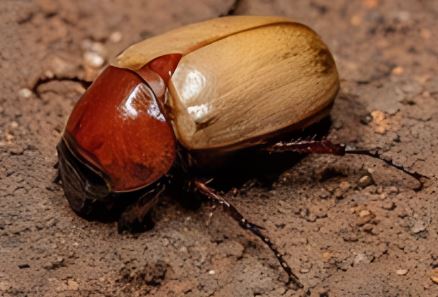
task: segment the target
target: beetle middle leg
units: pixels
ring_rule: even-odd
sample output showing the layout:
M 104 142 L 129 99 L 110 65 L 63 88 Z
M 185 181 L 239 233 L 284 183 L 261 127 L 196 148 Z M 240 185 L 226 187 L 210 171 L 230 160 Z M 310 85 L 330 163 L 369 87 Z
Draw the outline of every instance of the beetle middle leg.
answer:
M 324 154 L 330 154 L 339 156 L 343 156 L 349 154 L 360 155 L 364 155 L 383 161 L 390 166 L 395 168 L 413 177 L 419 182 L 419 187 L 415 190 L 420 190 L 423 186 L 422 178 L 427 178 L 427 177 L 417 172 L 409 170 L 405 166 L 395 163 L 393 160 L 386 157 L 376 149 L 371 149 L 357 148 L 353 146 L 340 143 L 340 144 L 333 143 L 330 141 L 325 139 L 323 140 L 300 140 L 285 142 L 279 142 L 265 148 L 263 149 L 269 152 L 291 152 L 307 154 L 311 153 Z
M 262 240 L 271 250 L 280 263 L 282 267 L 288 275 L 288 283 L 293 282 L 298 288 L 303 288 L 303 286 L 288 264 L 284 259 L 283 255 L 279 251 L 274 243 L 261 231 L 261 227 L 245 219 L 243 215 L 230 203 L 223 197 L 218 194 L 204 182 L 197 180 L 194 183 L 195 188 L 206 197 L 211 201 L 222 206 L 231 217 L 238 222 L 241 227 L 251 232 Z

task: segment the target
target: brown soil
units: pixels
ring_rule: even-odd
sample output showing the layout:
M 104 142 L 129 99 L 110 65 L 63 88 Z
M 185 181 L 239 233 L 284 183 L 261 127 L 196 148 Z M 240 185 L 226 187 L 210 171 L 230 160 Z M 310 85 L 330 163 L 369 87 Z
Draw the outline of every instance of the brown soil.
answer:
M 367 157 L 307 156 L 283 172 L 268 185 L 256 179 L 249 180 L 237 195 L 226 195 L 248 218 L 264 226 L 295 269 L 312 296 L 438 296 L 438 284 L 433 282 L 432 273 L 438 266 L 438 209 L 437 190 L 438 156 L 438 86 L 437 69 L 438 2 L 433 0 L 414 1 L 344 0 L 282 1 L 242 0 L 233 8 L 233 1 L 115 0 L 111 1 L 27 0 L 2 0 L 0 4 L 0 245 L 0 296 L 152 296 L 302 296 L 305 291 L 295 291 L 284 285 L 285 275 L 268 249 L 219 210 L 206 203 L 196 210 L 184 208 L 171 197 L 166 197 L 155 211 L 156 226 L 151 231 L 137 235 L 118 235 L 115 225 L 83 220 L 71 211 L 60 187 L 51 183 L 56 158 L 55 147 L 66 119 L 74 103 L 84 90 L 80 83 L 62 77 L 93 79 L 100 60 L 84 59 L 84 53 L 94 52 L 106 58 L 112 57 L 131 43 L 180 25 L 229 13 L 241 14 L 286 15 L 310 26 L 320 33 L 335 55 L 342 80 L 342 89 L 332 112 L 333 125 L 328 137 L 334 140 L 381 148 L 388 157 L 430 177 L 422 191 L 415 191 L 416 180 Z

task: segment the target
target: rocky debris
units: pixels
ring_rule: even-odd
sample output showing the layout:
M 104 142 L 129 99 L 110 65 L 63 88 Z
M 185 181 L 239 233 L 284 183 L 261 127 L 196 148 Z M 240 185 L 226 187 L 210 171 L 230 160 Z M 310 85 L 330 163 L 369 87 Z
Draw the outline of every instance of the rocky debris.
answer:
M 370 175 L 363 175 L 359 180 L 357 184 L 360 188 L 365 188 L 375 183 Z
M 31 97 L 33 93 L 30 89 L 26 88 L 22 88 L 24 89 L 20 89 L 18 93 L 19 96 L 26 99 L 26 98 L 30 98 Z
M 68 279 L 67 282 L 67 290 L 70 290 L 75 291 L 79 289 L 79 283 L 76 281 L 72 279 Z
M 383 202 L 382 203 L 381 207 L 386 210 L 391 211 L 389 210 L 394 210 L 396 206 L 394 202 L 390 200 L 387 200 Z
M 123 266 L 120 272 L 120 277 L 118 281 L 124 283 L 128 283 L 135 284 L 138 286 L 144 286 L 145 284 L 149 286 L 156 286 L 160 285 L 163 281 L 166 275 L 168 268 L 167 263 L 161 260 L 159 260 L 154 263 L 148 263 L 141 267 L 137 267 L 132 263 Z
M 104 65 L 105 61 L 104 57 L 97 53 L 95 52 L 89 51 L 84 53 L 84 61 L 86 65 L 91 67 L 94 68 L 100 68 Z
M 427 230 L 427 225 L 424 221 L 420 220 L 415 220 L 412 225 L 410 229 L 410 232 L 411 230 L 412 234 L 417 234 Z
M 44 269 L 49 270 L 54 270 L 59 268 L 65 266 L 65 261 L 63 257 L 56 257 L 56 259 L 50 261 L 44 265 L 43 266 Z
M 363 209 L 365 210 L 361 210 L 358 214 L 358 218 L 356 221 L 356 225 L 358 226 L 362 226 L 370 222 L 375 218 L 375 214 L 370 211 L 371 210 Z
M 377 110 L 371 112 L 372 121 L 372 125 L 375 132 L 379 134 L 385 134 L 390 127 L 389 121 L 387 120 L 385 115 L 384 112 Z
M 83 61 L 85 68 L 85 79 L 91 81 L 96 77 L 99 71 L 105 64 L 107 60 L 107 49 L 102 43 L 93 41 L 86 38 L 82 43 L 82 49 L 84 50 L 83 55 Z
M 122 40 L 123 36 L 121 32 L 117 31 L 116 31 L 112 33 L 111 33 L 109 37 L 109 40 L 113 43 L 118 43 Z
M 431 280 L 436 284 L 438 284 L 438 268 L 436 268 L 432 270 L 431 276 Z
M 346 228 L 342 228 L 339 233 L 343 240 L 347 242 L 355 242 L 359 240 L 358 235 L 356 231 L 355 230 L 351 230 Z
M 79 283 L 74 279 L 70 278 L 67 279 L 63 281 L 59 280 L 55 281 L 59 284 L 58 285 L 56 288 L 56 292 L 60 292 L 73 291 L 78 291 L 80 286 L 79 287 Z
M 408 274 L 408 269 L 397 269 L 396 272 L 397 275 L 403 276 L 407 274 Z
M 219 248 L 224 252 L 226 256 L 240 258 L 242 257 L 244 250 L 245 249 L 243 245 L 236 241 L 228 240 L 220 244 L 218 248 Z
M 341 181 L 336 189 L 334 190 L 333 194 L 335 198 L 339 200 L 343 199 L 346 193 L 350 190 L 351 186 L 351 184 L 347 181 Z
M 371 263 L 374 258 L 373 256 L 368 255 L 364 253 L 359 253 L 354 256 L 353 265 L 353 266 L 357 266 L 361 264 L 367 264 Z

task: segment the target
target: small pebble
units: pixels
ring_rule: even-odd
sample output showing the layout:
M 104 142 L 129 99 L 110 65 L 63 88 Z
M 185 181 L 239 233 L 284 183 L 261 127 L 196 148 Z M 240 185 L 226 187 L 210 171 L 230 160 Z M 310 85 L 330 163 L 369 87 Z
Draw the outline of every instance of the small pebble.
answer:
M 371 214 L 372 213 L 368 210 L 362 210 L 359 212 L 359 216 L 362 217 L 370 216 Z
M 388 191 L 387 189 L 388 194 L 395 194 L 399 193 L 399 189 L 395 186 L 392 186 L 388 188 Z
M 433 270 L 432 269 L 431 280 L 436 284 L 438 284 L 438 268 L 437 268 Z
M 370 263 L 370 259 L 368 258 L 366 254 L 362 253 L 360 253 L 356 255 L 353 261 L 354 266 L 356 266 L 361 263 L 369 264 Z
M 319 197 L 323 199 L 326 199 L 330 197 L 330 193 L 325 189 L 321 189 L 319 192 Z
M 318 289 L 318 293 L 320 297 L 329 297 L 329 289 L 327 288 L 320 288 L 322 289 Z
M 23 88 L 19 90 L 18 95 L 23 98 L 30 98 L 32 95 L 32 91 L 30 89 L 26 88 Z
M 315 222 L 317 219 L 316 215 L 312 213 L 310 213 L 305 219 L 307 220 L 305 221 L 311 222 Z
M 428 29 L 422 28 L 420 32 L 420 36 L 424 39 L 429 40 L 432 35 L 430 31 Z
M 344 241 L 349 242 L 354 242 L 358 241 L 358 236 L 354 233 L 348 233 L 346 234 L 342 234 L 342 237 Z
M 60 257 L 58 257 L 54 260 L 49 262 L 44 265 L 43 264 L 43 269 L 44 268 L 48 270 L 54 270 L 60 267 L 64 266 L 64 258 Z
M 105 62 L 105 60 L 102 56 L 95 52 L 89 51 L 84 53 L 84 60 L 87 65 L 94 68 L 98 68 L 102 67 Z
M 300 273 L 304 273 L 303 274 L 307 273 L 311 271 L 312 265 L 311 263 L 304 263 L 301 265 L 300 272 Z
M 379 134 L 385 134 L 387 130 L 388 126 L 386 119 L 385 113 L 379 110 L 375 110 L 371 112 L 371 113 L 374 131 Z
M 333 254 L 329 252 L 324 252 L 322 255 L 323 261 L 327 262 L 331 260 L 333 258 Z
M 216 273 L 215 270 L 212 270 L 208 271 L 208 274 L 213 275 Z
M 372 179 L 369 175 L 365 175 L 363 176 L 359 179 L 358 184 L 359 187 L 364 188 L 373 184 L 374 183 Z
M 97 53 L 101 55 L 102 56 L 106 56 L 107 52 L 107 51 L 105 47 L 102 43 L 93 41 L 88 39 L 84 39 L 81 45 L 82 47 L 82 48 L 85 52 L 89 51 Z
M 411 228 L 411 232 L 415 234 L 417 234 L 421 232 L 426 230 L 426 225 L 423 221 L 419 220 L 415 221 L 415 222 Z
M 75 281 L 71 279 L 70 278 L 67 282 L 67 288 L 68 290 L 72 290 L 75 291 L 79 289 L 79 284 Z
M 370 222 L 375 216 L 371 211 L 367 210 L 363 210 L 359 212 L 359 217 L 356 223 L 357 226 L 362 226 Z
M 396 75 L 401 75 L 405 72 L 404 71 L 403 67 L 399 66 L 396 67 L 392 69 L 392 73 Z
M 350 183 L 347 181 L 342 181 L 341 183 L 340 181 L 339 188 L 345 191 L 349 189 L 350 187 Z
M 382 204 L 382 208 L 386 210 L 391 210 L 395 209 L 395 203 L 392 201 L 384 201 Z
M 397 271 L 396 269 L 396 274 L 399 275 L 401 275 L 402 276 L 407 274 L 408 272 L 408 270 L 406 269 L 398 269 Z
M 114 43 L 117 43 L 121 41 L 122 39 L 122 33 L 118 31 L 116 31 L 110 34 L 112 35 L 109 36 L 109 40 Z

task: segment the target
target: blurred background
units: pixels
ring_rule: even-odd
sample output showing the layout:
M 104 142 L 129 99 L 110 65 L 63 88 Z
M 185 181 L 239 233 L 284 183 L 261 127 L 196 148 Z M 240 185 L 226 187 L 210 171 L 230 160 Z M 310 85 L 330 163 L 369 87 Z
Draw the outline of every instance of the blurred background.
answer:
M 0 296 L 300 296 L 304 292 L 296 292 L 285 286 L 283 273 L 269 250 L 252 236 L 239 228 L 229 217 L 206 203 L 196 210 L 185 209 L 172 197 L 167 197 L 154 211 L 155 229 L 139 235 L 118 235 L 114 224 L 88 222 L 76 216 L 69 208 L 60 187 L 51 183 L 56 158 L 55 147 L 73 105 L 85 89 L 78 80 L 92 80 L 110 59 L 132 43 L 182 25 L 225 15 L 281 15 L 306 24 L 318 32 L 334 54 L 342 81 L 341 90 L 332 113 L 332 127 L 328 135 L 331 140 L 379 148 L 390 158 L 430 177 L 422 191 L 415 192 L 416 181 L 375 161 L 360 157 L 308 156 L 286 170 L 269 186 L 250 179 L 237 194 L 227 196 L 248 218 L 266 228 L 313 296 L 438 296 L 438 202 L 436 198 L 438 163 L 438 79 L 436 74 L 438 62 L 438 2 L 431 0 L 404 1 L 390 0 L 296 0 L 184 1 L 156 0 L 101 0 L 79 1 L 57 0 L 1 0 L 0 8 Z

